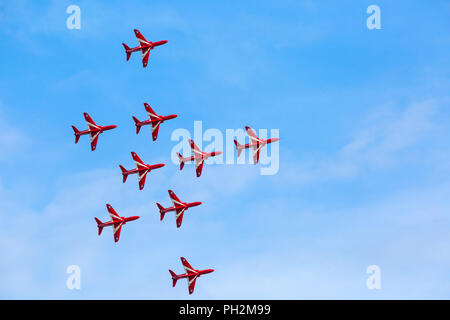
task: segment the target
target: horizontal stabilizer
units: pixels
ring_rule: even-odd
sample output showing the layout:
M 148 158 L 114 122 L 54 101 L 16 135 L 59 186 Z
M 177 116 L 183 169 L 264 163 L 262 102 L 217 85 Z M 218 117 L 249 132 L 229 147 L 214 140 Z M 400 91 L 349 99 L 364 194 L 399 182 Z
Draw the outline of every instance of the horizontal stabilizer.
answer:
M 101 235 L 103 228 L 101 225 L 103 223 L 97 218 L 95 218 L 96 223 L 97 221 L 98 229 L 98 235 Z
M 173 286 L 174 288 L 176 284 L 178 279 L 176 274 L 171 270 L 169 270 L 170 273 L 172 277 L 173 282 Z
M 128 175 L 127 170 L 121 165 L 119 165 L 120 168 L 122 172 L 123 178 L 123 183 L 125 183 L 127 179 Z
M 163 212 L 165 208 L 161 205 L 158 203 L 156 203 L 160 212 L 160 220 L 162 221 L 165 215 L 165 212 Z
M 80 131 L 74 126 L 72 126 L 73 130 L 74 130 L 75 138 L 75 144 L 78 143 L 80 136 Z
M 140 121 L 135 117 L 134 116 L 132 117 L 135 122 L 136 128 L 136 134 L 139 134 L 141 127 L 142 126 Z
M 244 148 L 244 146 L 238 143 L 237 140 L 234 140 L 235 146 L 236 144 L 237 153 L 237 157 L 239 157 L 241 153 Z
M 126 60 L 128 61 L 131 55 L 131 52 L 129 47 L 124 43 L 122 43 L 123 47 L 125 48 L 126 54 Z
M 182 170 L 184 166 L 184 160 L 180 153 L 177 153 L 178 159 L 179 157 L 180 165 L 180 170 Z

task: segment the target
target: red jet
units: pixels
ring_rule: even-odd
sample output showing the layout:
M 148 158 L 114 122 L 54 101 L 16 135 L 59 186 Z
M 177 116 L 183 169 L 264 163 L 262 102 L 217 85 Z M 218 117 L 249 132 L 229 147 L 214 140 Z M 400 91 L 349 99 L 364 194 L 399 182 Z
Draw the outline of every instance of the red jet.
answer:
M 153 141 L 157 141 L 156 140 L 158 136 L 159 128 L 160 124 L 167 120 L 173 119 L 177 117 L 175 114 L 166 116 L 158 115 L 155 112 L 147 103 L 144 103 L 145 108 L 147 112 L 149 119 L 141 122 L 136 117 L 132 117 L 135 122 L 136 128 L 136 134 L 138 134 L 142 126 L 150 124 L 152 125 L 152 135 Z
M 113 129 L 117 127 L 116 125 L 102 126 L 96 125 L 95 123 L 87 113 L 84 113 L 84 115 L 88 128 L 87 130 L 80 131 L 74 126 L 72 126 L 75 136 L 75 144 L 78 143 L 80 136 L 84 135 L 89 134 L 91 139 L 91 149 L 93 152 L 96 148 L 97 143 L 99 135 L 105 131 Z
M 138 51 L 142 50 L 142 59 L 144 69 L 147 66 L 150 52 L 153 49 L 158 46 L 166 44 L 169 41 L 165 40 L 154 42 L 147 41 L 139 31 L 140 30 L 134 29 L 135 34 L 139 43 L 139 47 L 130 48 L 124 43 L 122 43 L 126 51 L 126 57 L 127 61 L 128 61 L 132 53 Z
M 113 226 L 114 236 L 114 241 L 117 242 L 119 241 L 121 229 L 123 225 L 130 221 L 136 220 L 140 218 L 139 216 L 123 217 L 119 216 L 110 204 L 106 204 L 107 209 L 112 220 L 104 223 L 102 222 L 97 218 L 95 218 L 96 223 L 97 221 L 98 231 L 98 235 L 101 235 L 103 228 L 109 226 Z
M 173 287 L 175 287 L 177 280 L 183 278 L 187 278 L 189 294 L 191 294 L 194 292 L 195 282 L 196 284 L 196 279 L 201 276 L 201 275 L 210 273 L 214 271 L 214 269 L 197 270 L 192 267 L 184 257 L 180 257 L 181 261 L 186 272 L 185 274 L 176 275 L 172 270 L 169 270 L 170 273 L 172 277 L 173 283 Z
M 220 151 L 213 152 L 209 153 L 203 152 L 199 149 L 191 139 L 189 139 L 189 143 L 191 147 L 192 153 L 193 155 L 189 157 L 184 157 L 180 155 L 182 154 L 177 153 L 180 163 L 180 170 L 182 170 L 184 166 L 184 163 L 188 162 L 193 161 L 195 162 L 196 170 L 196 176 L 199 177 L 201 176 L 203 165 L 205 160 L 210 157 L 216 156 L 222 154 L 222 152 Z
M 239 157 L 242 151 L 243 150 L 252 147 L 254 151 L 253 160 L 254 160 L 254 164 L 257 164 L 259 160 L 260 150 L 260 149 L 266 145 L 280 140 L 279 138 L 264 139 L 260 139 L 250 127 L 246 126 L 245 128 L 251 142 L 248 144 L 242 145 L 237 142 L 237 140 L 234 140 L 237 150 L 237 157 Z
M 163 206 L 158 203 L 156 203 L 159 209 L 160 213 L 160 220 L 162 221 L 165 215 L 165 213 L 173 211 L 177 212 L 176 213 L 176 220 L 177 228 L 181 227 L 182 222 L 184 213 L 188 208 L 200 205 L 203 203 L 201 202 L 185 203 L 180 200 L 172 190 L 168 190 L 169 195 L 173 203 L 173 207 L 164 208 Z
M 123 183 L 125 183 L 129 174 L 133 174 L 138 173 L 139 188 L 141 191 L 144 187 L 147 173 L 154 169 L 157 169 L 165 166 L 165 164 L 157 164 L 153 165 L 145 164 L 143 162 L 138 156 L 135 152 L 131 152 L 132 157 L 137 167 L 136 169 L 128 170 L 126 170 L 122 165 L 118 165 L 122 171 L 123 179 Z

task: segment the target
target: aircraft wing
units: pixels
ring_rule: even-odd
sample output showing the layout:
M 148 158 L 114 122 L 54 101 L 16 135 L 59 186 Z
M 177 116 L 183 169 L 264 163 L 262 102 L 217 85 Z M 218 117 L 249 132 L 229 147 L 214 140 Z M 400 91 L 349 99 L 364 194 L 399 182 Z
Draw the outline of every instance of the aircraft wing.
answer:
M 169 190 L 168 192 L 170 197 L 172 201 L 174 206 L 178 206 L 184 204 L 181 201 L 172 190 Z
M 142 59 L 143 67 L 145 68 L 147 66 L 148 62 L 149 56 L 151 49 L 149 46 L 148 48 L 146 48 L 142 49 Z
M 260 140 L 256 134 L 250 127 L 246 126 L 245 128 L 248 135 L 250 139 L 253 143 L 257 142 L 261 141 Z
M 99 135 L 101 131 L 90 131 L 91 146 L 91 150 L 93 151 L 97 148 L 96 147 L 98 140 Z
M 202 154 L 202 152 L 194 142 L 193 140 L 189 139 L 188 141 L 190 145 L 192 153 L 195 154 Z
M 177 209 L 176 212 L 176 220 L 177 228 L 181 227 L 182 222 L 185 210 L 187 209 L 185 208 L 181 208 L 183 209 Z
M 188 284 L 189 294 L 192 294 L 194 290 L 195 286 L 196 278 L 199 276 L 197 275 L 192 275 L 187 278 L 188 280 Z M 187 274 L 195 272 L 194 268 L 190 265 L 188 261 L 183 257 L 181 257 L 181 261 L 185 270 Z
M 145 48 L 142 49 L 142 60 L 144 69 L 147 66 L 148 62 L 148 60 L 151 48 L 149 45 L 150 45 L 150 42 L 146 40 L 142 34 L 136 29 L 134 29 L 135 34 L 140 45 L 145 47 Z M 149 46 L 147 47 L 144 46 Z
M 187 209 L 185 208 L 179 208 L 181 209 L 176 209 L 176 220 L 177 228 L 179 228 L 181 226 L 183 218 L 184 212 Z M 183 203 L 181 201 L 172 190 L 169 190 L 169 195 L 175 207 L 178 206 L 183 205 Z
M 148 168 L 147 170 L 139 171 L 138 174 L 139 188 L 141 191 L 144 187 L 145 186 L 146 176 L 149 171 Z
M 254 151 L 253 158 L 254 164 L 257 164 L 259 160 L 260 150 L 263 146 L 263 144 L 259 144 L 255 150 Z
M 199 177 L 201 176 L 202 170 L 204 164 L 204 160 L 203 158 L 201 159 L 195 159 L 196 172 L 196 176 Z
M 89 115 L 88 113 L 84 113 L 85 120 L 89 130 L 90 130 L 91 148 L 91 149 L 93 152 L 96 148 L 98 137 L 101 131 L 100 132 L 100 127 L 97 125 L 96 124 Z
M 186 272 L 187 273 L 191 273 L 195 272 L 195 270 L 184 257 L 182 257 L 180 258 L 183 266 Z
M 157 137 L 158 137 L 159 127 L 161 123 L 161 121 L 156 121 L 158 122 L 153 122 L 151 123 L 152 127 L 152 137 L 153 141 L 156 141 Z
M 150 44 L 140 32 L 138 29 L 134 29 L 135 34 L 138 41 L 141 46 L 144 45 L 148 45 Z
M 100 129 L 98 125 L 96 125 L 96 124 L 89 115 L 88 113 L 84 113 L 85 120 L 89 129 Z
M 137 169 L 143 169 L 147 168 L 143 161 L 140 158 L 135 152 L 131 152 L 131 153 L 133 160 L 135 163 L 137 167 Z
M 148 103 L 144 103 L 145 108 L 147 113 L 150 120 L 155 120 L 159 118 L 155 111 L 152 109 Z
M 110 216 L 113 221 L 116 221 L 121 219 L 121 218 L 116 212 L 110 204 L 107 204 L 106 206 Z
M 123 223 L 124 222 L 117 222 L 119 223 L 115 223 L 113 227 L 114 237 L 114 241 L 117 242 L 119 241 L 120 237 L 121 230 Z
M 190 276 L 186 279 L 188 279 L 188 286 L 189 294 L 192 294 L 194 291 L 196 280 L 198 276 L 196 275 L 192 275 L 194 276 Z

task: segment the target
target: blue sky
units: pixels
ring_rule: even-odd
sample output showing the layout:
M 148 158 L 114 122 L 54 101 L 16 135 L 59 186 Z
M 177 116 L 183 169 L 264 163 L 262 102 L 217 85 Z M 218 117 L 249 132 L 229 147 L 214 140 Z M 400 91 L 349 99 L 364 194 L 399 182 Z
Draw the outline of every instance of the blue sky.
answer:
M 197 1 L 145 2 L 133 1 L 0 1 L 0 128 L 0 298 L 121 299 L 229 299 L 233 298 L 294 299 L 417 299 L 450 299 L 450 199 L 450 80 L 450 1 L 413 1 Z M 249 125 L 255 128 L 280 129 L 280 166 L 277 175 L 262 176 L 254 165 L 209 165 L 198 180 L 191 165 L 180 172 L 170 161 L 171 133 L 179 127 L 192 131 L 194 120 L 202 120 L 203 128 L 236 129 Z M 148 175 L 146 188 L 139 192 L 135 176 L 122 185 L 118 163 L 131 168 L 130 151 L 135 151 L 148 163 L 166 162 L 167 166 Z M 142 219 L 124 226 L 119 244 L 115 244 L 109 229 L 99 238 L 93 217 L 107 218 L 105 203 L 110 203 L 122 215 L 140 215 Z M 203 205 L 186 212 L 182 228 L 177 230 L 171 214 L 161 224 L 155 203 L 170 204 L 166 190 L 173 189 L 183 201 L 203 201 Z M 168 268 L 181 273 L 180 256 L 185 256 L 196 268 L 213 268 L 217 271 L 198 280 L 194 296 L 188 296 L 185 282 L 172 289 Z M 151 52 L 148 68 L 143 69 L 137 53 L 127 63 L 121 44 L 137 45 L 132 29 L 137 28 L 150 40 L 168 39 L 170 43 Z M 147 127 L 136 137 L 132 115 L 145 119 L 144 102 L 151 104 L 159 114 L 177 113 L 179 117 L 162 125 L 157 143 L 152 141 Z M 119 128 L 101 135 L 97 150 L 91 153 L 86 136 L 75 146 L 71 125 L 85 129 L 82 113 L 87 111 L 98 124 L 116 124 Z M 81 7 L 81 30 L 66 29 L 66 7 L 73 3 Z M 366 29 L 366 7 L 376 3 L 381 9 L 381 30 Z M 66 268 L 70 265 L 81 266 L 81 290 L 66 289 Z M 381 269 L 381 290 L 366 289 L 366 267 L 377 264 Z

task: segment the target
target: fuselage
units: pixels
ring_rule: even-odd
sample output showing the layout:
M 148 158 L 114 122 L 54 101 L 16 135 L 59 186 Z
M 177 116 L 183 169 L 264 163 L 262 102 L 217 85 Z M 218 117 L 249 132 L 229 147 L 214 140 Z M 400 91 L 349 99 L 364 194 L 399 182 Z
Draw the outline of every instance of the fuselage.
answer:
M 165 40 L 160 40 L 162 41 L 153 42 L 149 42 L 149 44 L 146 44 L 132 48 L 126 51 L 131 53 L 145 49 L 150 48 L 150 50 L 151 50 L 156 47 L 162 45 L 166 44 L 169 41 Z
M 85 130 L 79 131 L 78 135 L 83 135 L 90 134 L 92 132 L 96 133 L 97 132 L 103 132 L 109 130 L 111 130 L 117 127 L 116 125 L 109 125 L 107 126 L 98 126 L 98 129 L 94 128 Z
M 206 152 L 196 153 L 192 156 L 183 158 L 183 162 L 187 162 L 196 160 L 197 159 L 201 159 L 205 160 L 210 157 L 216 156 L 222 154 L 222 152 L 220 151 L 216 151 L 218 152 L 204 153 Z
M 157 119 L 149 120 L 145 120 L 139 123 L 141 125 L 146 125 L 154 123 L 159 122 L 163 123 L 164 121 L 176 118 L 178 116 L 174 114 L 175 115 L 162 116 L 158 116 L 158 118 Z
M 245 148 L 256 147 L 256 148 L 262 145 L 263 146 L 270 143 L 274 142 L 279 141 L 279 138 L 273 138 L 269 139 L 261 139 L 258 141 L 246 144 L 241 147 Z
M 191 203 L 182 203 L 182 205 L 179 205 L 166 208 L 162 210 L 161 209 L 161 213 L 165 213 L 182 209 L 189 209 L 187 208 L 198 206 L 202 204 L 202 202 L 193 202 Z
M 114 221 L 113 220 L 99 224 L 99 227 L 105 227 L 114 225 L 118 223 L 126 224 L 126 222 L 132 221 L 136 220 L 140 218 L 139 216 L 132 216 L 128 217 L 120 217 L 122 218 Z
M 144 171 L 150 171 L 154 169 L 160 168 L 165 166 L 165 164 L 161 164 L 163 163 L 159 164 L 151 165 L 146 164 L 145 167 L 146 168 L 138 168 L 129 170 L 125 172 L 122 173 L 124 174 L 133 174 L 138 173 Z
M 204 274 L 208 274 L 215 271 L 213 270 L 215 269 L 206 269 L 204 270 L 194 270 L 194 272 L 184 273 L 186 274 L 181 274 L 176 276 L 177 279 L 186 278 L 193 276 L 197 276 L 198 277 Z

